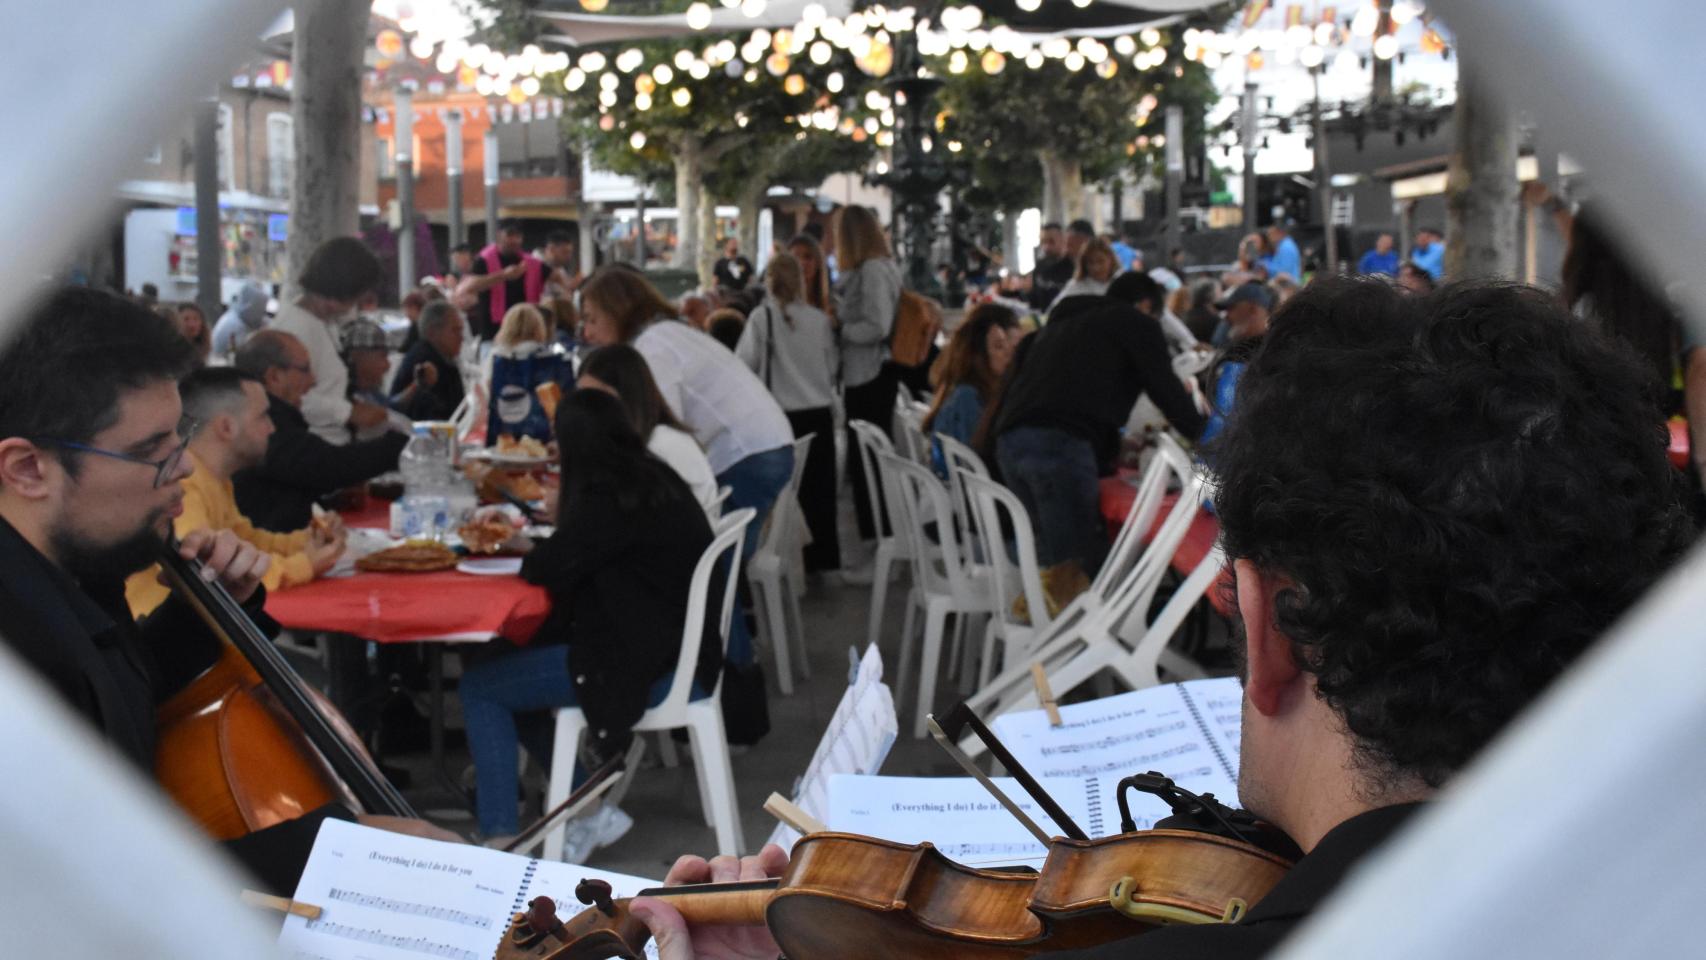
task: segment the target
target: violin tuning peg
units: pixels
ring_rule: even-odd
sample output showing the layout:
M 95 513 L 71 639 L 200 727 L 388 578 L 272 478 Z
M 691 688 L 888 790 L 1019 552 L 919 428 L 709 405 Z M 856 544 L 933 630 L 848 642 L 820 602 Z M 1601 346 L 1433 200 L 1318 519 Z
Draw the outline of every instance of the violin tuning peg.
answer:
M 583 879 L 576 886 L 575 895 L 582 904 L 595 906 L 599 911 L 607 916 L 615 916 L 615 909 L 612 897 L 612 887 L 608 882 L 596 879 Z
M 548 897 L 540 896 L 529 902 L 526 916 L 528 925 L 537 933 L 553 933 L 562 928 L 561 922 L 556 915 L 554 901 Z

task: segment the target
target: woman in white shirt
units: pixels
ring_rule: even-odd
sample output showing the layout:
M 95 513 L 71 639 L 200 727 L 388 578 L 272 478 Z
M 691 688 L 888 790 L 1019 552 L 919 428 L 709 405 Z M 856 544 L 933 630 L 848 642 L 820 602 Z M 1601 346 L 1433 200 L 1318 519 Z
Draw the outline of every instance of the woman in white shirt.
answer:
M 645 440 L 648 451 L 671 467 L 687 483 L 702 506 L 709 507 L 716 499 L 718 484 L 703 450 L 695 439 L 668 409 L 643 357 L 630 345 L 619 344 L 596 349 L 583 361 L 578 382 L 580 387 L 612 393 L 620 399 L 639 436 Z
M 826 571 L 839 569 L 839 547 L 836 526 L 836 481 L 832 406 L 834 372 L 838 363 L 835 335 L 829 316 L 804 298 L 803 267 L 790 253 L 778 253 L 768 262 L 765 278 L 768 296 L 748 317 L 735 353 L 764 381 L 785 413 L 796 438 L 811 434 L 815 435 L 801 475 L 798 499 L 813 541 L 804 548 L 804 563 L 807 571 Z
M 742 557 L 750 557 L 768 513 L 792 477 L 792 430 L 783 412 L 762 383 L 734 354 L 703 332 L 679 320 L 675 306 L 662 296 L 637 269 L 624 265 L 607 265 L 594 272 L 581 288 L 584 342 L 596 347 L 629 342 L 643 356 L 669 410 L 701 442 L 719 484 L 732 488 L 724 512 L 750 507 L 757 513 L 746 531 Z M 752 662 L 751 641 L 742 616 L 733 617 L 727 658 L 738 667 Z
M 1074 296 L 1104 296 L 1118 268 L 1118 259 L 1107 242 L 1099 238 L 1092 238 L 1081 252 L 1073 279 L 1065 285 L 1050 306 L 1050 311 L 1064 299 Z
M 361 299 L 378 287 L 383 275 L 379 260 L 359 238 L 334 237 L 315 248 L 297 281 L 303 293 L 294 301 L 281 303 L 270 327 L 294 335 L 308 351 L 309 363 L 315 382 L 301 400 L 300 410 L 314 433 L 332 444 L 349 444 L 353 431 L 383 425 L 387 419 L 387 408 L 363 401 L 351 401 L 348 396 L 348 372 L 342 357 L 340 327 L 352 317 Z

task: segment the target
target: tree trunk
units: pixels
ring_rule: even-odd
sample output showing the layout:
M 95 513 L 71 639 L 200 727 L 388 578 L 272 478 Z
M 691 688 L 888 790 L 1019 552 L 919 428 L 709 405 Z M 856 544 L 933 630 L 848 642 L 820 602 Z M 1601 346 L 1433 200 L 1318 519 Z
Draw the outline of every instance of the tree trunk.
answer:
M 1044 215 L 1042 220 L 1046 223 L 1058 223 L 1064 226 L 1072 220 L 1082 218 L 1084 208 L 1084 192 L 1081 166 L 1078 161 L 1051 149 L 1038 150 L 1039 160 L 1043 169 L 1045 182 Z
M 739 209 L 738 238 L 743 252 L 756 266 L 760 263 L 759 236 L 759 218 L 781 151 L 757 151 L 754 160 L 749 166 L 734 199 Z M 778 237 L 778 241 L 785 241 L 787 237 Z
M 1448 218 L 1444 274 L 1449 280 L 1483 277 L 1515 278 L 1517 267 L 1520 212 L 1517 172 L 1518 136 L 1513 116 L 1469 65 L 1460 60 L 1460 77 L 1454 116 L 1455 151 L 1449 163 L 1447 189 Z
M 715 287 L 714 266 L 719 254 L 719 240 L 715 212 L 716 199 L 712 192 L 701 183 L 698 193 L 698 205 L 697 218 L 700 234 L 697 259 L 695 265 L 701 287 L 707 289 Z
M 295 296 L 296 282 L 314 249 L 333 237 L 356 235 L 359 225 L 360 122 L 363 56 L 371 4 L 366 0 L 322 0 L 297 7 L 293 55 L 292 107 L 295 162 L 289 203 L 286 296 Z
M 704 173 L 703 144 L 701 138 L 683 133 L 673 143 L 675 155 L 674 167 L 677 216 L 677 244 L 670 264 L 677 269 L 697 269 L 700 256 L 702 233 L 699 221 L 700 201 L 703 190 Z

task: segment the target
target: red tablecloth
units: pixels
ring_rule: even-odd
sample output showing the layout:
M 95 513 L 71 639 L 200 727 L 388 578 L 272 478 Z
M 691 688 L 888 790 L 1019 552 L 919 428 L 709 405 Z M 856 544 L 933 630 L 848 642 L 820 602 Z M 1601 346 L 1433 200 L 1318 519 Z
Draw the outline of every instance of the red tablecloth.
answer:
M 1187 577 L 1214 547 L 1219 534 L 1218 519 L 1206 510 L 1199 510 L 1169 563 L 1176 572 Z M 1135 500 L 1137 490 L 1133 483 L 1139 475 L 1132 471 L 1123 471 L 1119 475 L 1102 478 L 1100 485 L 1101 510 L 1111 536 L 1118 533 Z M 1224 588 L 1230 584 L 1230 575 L 1224 571 L 1218 580 L 1207 590 L 1207 598 L 1222 614 L 1230 616 L 1231 612 L 1224 596 Z M 1167 494 L 1157 515 L 1156 527 L 1177 501 L 1177 494 Z M 1145 542 L 1153 538 L 1154 528 L 1144 534 Z
M 528 642 L 551 610 L 545 590 L 524 582 L 520 577 L 471 575 L 452 570 L 432 573 L 397 574 L 357 573 L 353 576 L 324 579 L 268 595 L 266 610 L 278 623 L 293 629 L 345 633 L 380 642 L 457 641 L 483 642 L 499 636 L 519 644 Z M 388 522 L 389 503 L 371 499 L 367 509 L 345 515 L 346 523 L 353 527 L 384 527 Z

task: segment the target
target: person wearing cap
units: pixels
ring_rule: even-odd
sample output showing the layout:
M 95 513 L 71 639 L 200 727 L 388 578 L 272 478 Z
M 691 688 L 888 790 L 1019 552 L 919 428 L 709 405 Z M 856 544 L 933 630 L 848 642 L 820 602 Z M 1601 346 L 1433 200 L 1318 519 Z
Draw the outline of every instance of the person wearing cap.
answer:
M 1270 279 L 1286 275 L 1298 282 L 1302 281 L 1302 261 L 1300 251 L 1295 241 L 1290 235 L 1290 223 L 1286 221 L 1279 221 L 1267 228 L 1266 235 L 1269 246 L 1273 252 L 1262 260 Z
M 419 378 L 406 389 L 398 400 L 388 396 L 385 390 L 385 378 L 390 368 L 390 349 L 386 332 L 377 322 L 363 318 L 352 322 L 346 327 L 343 345 L 344 360 L 349 370 L 351 399 L 384 406 L 391 411 L 387 422 L 374 427 L 355 430 L 355 440 L 365 440 L 380 436 L 392 429 L 408 430 L 408 419 L 397 412 L 398 405 L 409 403 L 418 387 Z
M 1223 349 L 1203 376 L 1204 387 L 1210 399 L 1210 417 L 1201 437 L 1203 444 L 1212 439 L 1224 429 L 1233 404 L 1238 382 L 1245 367 L 1260 345 L 1267 329 L 1275 301 L 1273 291 L 1261 284 L 1252 282 L 1241 285 L 1217 305 L 1225 314 L 1224 326 L 1227 335 Z
M 1223 313 L 1223 319 L 1214 334 L 1212 342 L 1218 348 L 1265 330 L 1275 304 L 1275 294 L 1265 284 L 1251 281 L 1239 285 L 1227 296 L 1214 305 Z

